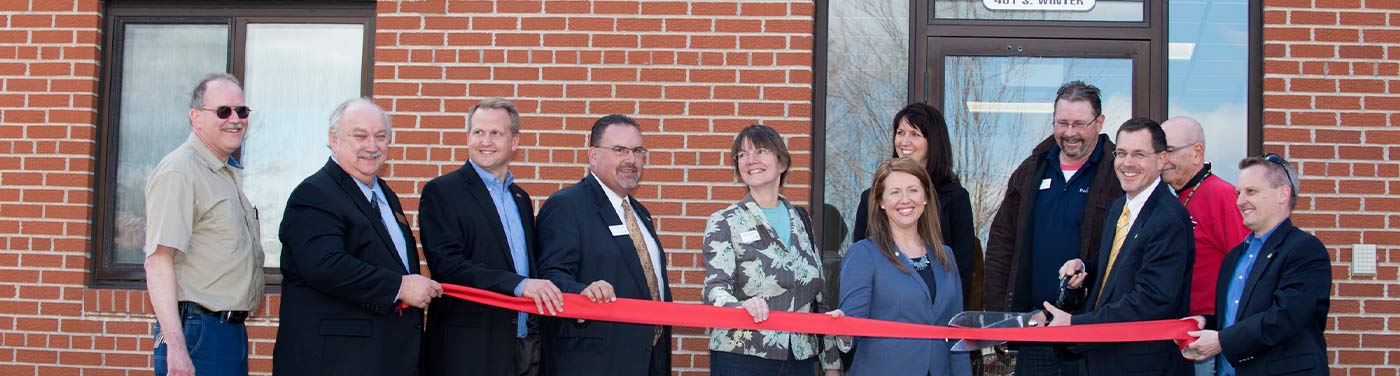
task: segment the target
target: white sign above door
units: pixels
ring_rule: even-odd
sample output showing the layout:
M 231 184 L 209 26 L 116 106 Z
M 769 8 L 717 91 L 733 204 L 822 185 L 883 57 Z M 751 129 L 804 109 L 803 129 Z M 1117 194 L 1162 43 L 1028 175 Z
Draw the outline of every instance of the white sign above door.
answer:
M 1028 10 L 1049 11 L 1089 11 L 1095 6 L 1095 0 L 983 0 L 984 5 L 989 9 L 994 10 L 1024 11 Z

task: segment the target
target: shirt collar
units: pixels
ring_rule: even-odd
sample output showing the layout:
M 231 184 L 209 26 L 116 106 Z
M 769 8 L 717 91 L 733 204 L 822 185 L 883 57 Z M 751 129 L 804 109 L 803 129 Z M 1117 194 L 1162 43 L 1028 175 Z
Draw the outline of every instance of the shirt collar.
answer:
M 483 181 L 489 185 L 499 187 L 505 187 L 513 184 L 514 176 L 508 169 L 503 183 L 501 179 L 500 179 L 490 172 L 480 167 L 480 166 L 469 160 L 468 162 Z
M 376 176 L 373 181 L 373 185 L 363 183 L 351 176 L 350 179 L 362 192 L 365 196 L 366 200 L 372 200 L 372 193 L 376 192 L 379 178 Z M 338 166 L 340 163 L 333 153 L 330 157 Z
M 1200 184 L 1207 176 L 1211 171 L 1211 162 L 1206 162 L 1200 170 L 1179 190 L 1174 190 L 1177 195 L 1184 193 Z
M 618 195 L 602 182 L 598 179 L 596 175 L 590 172 L 589 176 L 595 180 L 610 201 L 610 206 L 617 210 L 621 210 L 621 205 L 623 202 L 624 198 Z
M 1130 215 L 1135 218 L 1141 211 L 1148 199 L 1161 182 L 1160 176 L 1158 177 L 1142 192 L 1136 197 L 1129 197 L 1125 205 L 1130 211 Z
M 1256 241 L 1262 246 L 1271 236 L 1275 232 L 1279 229 L 1286 220 L 1276 224 L 1276 225 L 1261 237 L 1257 237 L 1253 231 L 1249 232 L 1249 233 L 1246 239 L 1246 243 L 1252 243 Z
M 208 146 L 192 131 L 188 137 L 186 143 L 190 145 L 196 152 L 203 163 L 211 170 L 217 170 L 229 166 L 237 168 L 241 170 L 244 167 L 236 161 L 231 155 L 225 160 L 220 160 Z

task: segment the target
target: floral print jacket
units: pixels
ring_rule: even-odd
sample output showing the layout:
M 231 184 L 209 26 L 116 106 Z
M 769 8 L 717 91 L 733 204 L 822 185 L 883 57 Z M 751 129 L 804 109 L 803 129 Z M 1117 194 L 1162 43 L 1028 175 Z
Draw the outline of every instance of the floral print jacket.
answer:
M 823 303 L 824 277 L 820 254 L 813 246 L 805 220 L 799 216 L 799 211 L 784 198 L 778 198 L 788 210 L 791 232 L 777 235 L 751 195 L 709 217 L 703 241 L 703 254 L 706 270 L 703 298 L 705 303 L 717 306 L 739 308 L 746 299 L 762 296 L 771 311 L 824 312 L 830 309 Z M 840 369 L 840 357 L 833 338 L 810 334 L 757 330 L 712 329 L 709 349 L 778 360 L 787 359 L 789 352 L 798 360 L 818 356 L 823 369 Z M 779 235 L 789 237 L 790 249 L 777 239 Z

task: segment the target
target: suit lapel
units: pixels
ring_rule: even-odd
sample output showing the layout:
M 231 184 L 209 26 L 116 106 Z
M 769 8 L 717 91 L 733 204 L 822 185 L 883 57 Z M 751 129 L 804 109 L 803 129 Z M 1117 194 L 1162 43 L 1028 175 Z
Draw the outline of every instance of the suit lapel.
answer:
M 360 188 L 360 183 L 348 174 L 334 161 L 330 160 L 324 168 L 346 195 L 356 208 L 363 214 L 379 237 L 385 248 L 391 255 L 393 260 L 399 260 L 396 248 L 388 234 L 381 218 L 375 216 L 373 211 L 370 207 L 369 202 Z M 387 186 L 380 185 L 383 190 L 387 192 Z M 385 198 L 388 201 L 388 193 Z M 378 177 L 375 182 L 378 184 Z
M 1244 285 L 1238 309 L 1236 311 L 1236 321 L 1241 316 L 1250 301 L 1251 296 L 1255 289 L 1252 288 L 1258 281 L 1276 256 L 1279 246 L 1292 229 L 1291 220 L 1286 220 L 1278 226 L 1261 247 L 1254 261 Z
M 486 185 L 469 161 L 457 171 L 465 182 L 469 195 L 476 203 L 481 212 L 476 214 L 488 217 L 486 221 L 492 229 L 492 234 L 496 237 L 498 249 L 513 266 L 514 261 L 508 243 L 508 237 L 499 219 L 498 209 L 495 205 Z
M 670 297 L 668 276 L 666 254 L 654 226 L 652 217 L 647 209 L 641 205 L 639 201 L 633 199 L 629 196 L 626 200 L 633 206 L 633 210 L 641 217 L 641 225 L 645 227 L 653 242 L 658 246 L 657 263 L 661 268 L 657 272 L 660 276 L 658 289 L 663 290 L 663 296 L 668 302 Z M 638 259 L 638 267 L 640 271 L 640 259 Z
M 525 191 L 514 184 L 508 187 L 516 204 L 525 241 L 525 251 L 527 254 L 527 271 L 531 277 L 538 275 L 535 266 L 538 255 L 530 254 L 531 250 L 535 249 L 534 221 L 533 206 L 529 196 Z
M 381 179 L 376 179 L 379 183 L 380 190 L 384 193 L 385 199 L 391 210 L 391 216 L 395 217 L 395 222 L 404 240 L 405 246 L 405 254 L 407 258 L 408 272 L 412 274 L 420 274 L 419 260 L 416 245 L 416 239 L 413 237 L 411 228 L 408 223 L 396 194 L 388 187 L 387 183 Z M 393 255 L 395 260 L 398 260 L 397 250 L 390 239 L 388 248 Z
M 641 268 L 640 259 L 629 235 L 612 235 L 610 229 L 614 226 L 625 226 L 625 222 L 619 217 L 615 209 L 611 206 L 611 202 L 604 191 L 605 187 L 598 183 L 591 174 L 584 178 L 583 183 L 593 191 L 597 212 L 601 220 L 609 229 L 609 233 L 617 247 L 617 251 L 621 253 L 621 257 L 627 261 L 625 267 L 631 275 L 634 283 L 647 299 L 651 299 L 650 290 L 646 283 L 645 277 Z
M 1126 197 L 1116 199 L 1110 207 L 1108 214 L 1108 218 L 1112 218 L 1114 222 L 1105 222 L 1107 237 L 1102 241 L 1101 250 L 1098 254 L 1098 261 L 1096 266 L 1095 275 L 1102 279 L 1099 283 L 1102 288 L 1096 288 L 1090 292 L 1090 303 L 1103 300 L 1099 295 L 1106 295 L 1111 289 L 1110 281 L 1103 277 L 1108 268 L 1111 252 L 1112 254 L 1112 240 L 1116 233 L 1116 224 L 1117 218 L 1121 216 L 1123 211 L 1126 207 Z

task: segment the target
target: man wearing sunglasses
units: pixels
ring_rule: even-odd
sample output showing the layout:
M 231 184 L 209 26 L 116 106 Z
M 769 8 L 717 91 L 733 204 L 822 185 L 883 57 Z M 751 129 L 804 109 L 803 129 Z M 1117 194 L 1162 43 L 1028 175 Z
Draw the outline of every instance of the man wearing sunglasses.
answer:
M 157 320 L 154 330 L 156 335 L 153 366 L 156 375 L 243 375 L 248 374 L 246 329 L 243 323 L 250 312 L 257 309 L 263 296 L 263 256 L 256 211 L 241 189 L 243 169 L 233 155 L 240 148 L 247 130 L 249 113 L 239 81 L 226 73 L 208 74 L 197 84 L 191 95 L 188 117 L 192 132 L 186 142 L 165 156 L 152 173 L 145 188 L 146 220 L 145 268 L 149 295 Z
M 538 219 L 541 276 L 549 279 L 565 293 L 582 294 L 593 302 L 604 303 L 620 298 L 672 301 L 667 281 L 665 255 L 650 214 L 640 202 L 630 196 L 639 185 L 647 155 L 638 123 L 625 115 L 608 115 L 596 121 L 589 136 L 588 164 L 589 172 L 579 183 L 556 192 L 542 206 Z M 593 321 L 547 320 L 546 327 L 541 331 L 546 343 L 546 375 L 588 375 L 655 376 L 670 375 L 671 327 Z
M 1223 258 L 1232 247 L 1242 242 L 1249 230 L 1243 225 L 1240 213 L 1235 206 L 1237 196 L 1234 192 L 1234 186 L 1220 177 L 1212 173 L 1211 164 L 1205 161 L 1206 141 L 1202 125 L 1194 119 L 1184 116 L 1178 116 L 1161 123 L 1168 142 L 1165 161 L 1162 170 L 1162 180 L 1173 188 L 1179 201 L 1186 207 L 1192 218 L 1196 256 L 1192 271 L 1190 315 L 1210 315 L 1214 310 L 1216 279 Z M 1196 376 L 1214 376 L 1214 363 L 1212 358 L 1195 363 Z
M 1278 374 L 1325 375 L 1329 373 L 1324 330 L 1330 305 L 1331 277 L 1330 258 L 1323 243 L 1314 236 L 1294 226 L 1290 219 L 1299 186 L 1297 172 L 1287 161 L 1275 154 L 1268 153 L 1261 156 L 1246 158 L 1240 162 L 1237 205 L 1245 225 L 1252 231 L 1244 242 L 1234 247 L 1223 260 L 1217 281 L 1214 315 L 1192 317 L 1206 330 L 1187 332 L 1196 339 L 1183 353 L 1198 360 L 1215 357 L 1221 376 Z

